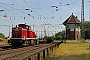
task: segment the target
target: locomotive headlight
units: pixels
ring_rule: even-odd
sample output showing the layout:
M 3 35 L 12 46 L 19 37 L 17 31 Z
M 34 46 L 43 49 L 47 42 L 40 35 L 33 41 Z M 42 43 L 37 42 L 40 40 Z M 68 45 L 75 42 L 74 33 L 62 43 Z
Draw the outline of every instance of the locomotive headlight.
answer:
M 22 36 L 22 38 L 25 38 L 25 36 Z
M 17 27 L 16 29 L 18 29 Z
M 22 37 L 25 41 L 25 36 L 23 36 Z

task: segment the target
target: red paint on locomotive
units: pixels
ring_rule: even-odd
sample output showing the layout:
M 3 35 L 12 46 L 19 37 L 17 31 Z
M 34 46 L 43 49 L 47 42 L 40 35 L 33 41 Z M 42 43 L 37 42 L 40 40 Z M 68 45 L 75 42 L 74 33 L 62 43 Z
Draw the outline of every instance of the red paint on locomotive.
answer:
M 35 32 L 32 30 L 27 30 L 27 38 L 35 38 Z
M 30 38 L 35 38 L 35 33 L 36 32 L 32 31 L 30 33 Z
M 25 45 L 27 46 L 31 45 L 35 45 L 38 44 L 38 38 L 36 36 L 34 31 L 32 30 L 31 29 L 29 25 L 24 24 L 20 24 L 17 26 L 16 24 L 16 26 L 12 28 L 12 36 L 8 41 L 8 43 L 14 47 L 15 47 L 19 46 L 17 47 Z
M 20 24 L 17 26 L 12 28 L 12 38 L 35 38 L 35 32 L 32 30 L 31 30 L 30 26 L 29 26 L 25 24 Z

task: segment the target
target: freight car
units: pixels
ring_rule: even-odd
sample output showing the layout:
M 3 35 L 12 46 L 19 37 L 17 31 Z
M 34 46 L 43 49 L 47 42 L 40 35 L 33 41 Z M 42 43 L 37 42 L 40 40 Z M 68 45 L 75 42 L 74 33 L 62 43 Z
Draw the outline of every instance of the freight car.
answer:
M 8 43 L 14 47 L 19 46 L 27 45 L 27 46 L 31 45 L 35 45 L 38 44 L 38 40 L 37 36 L 36 36 L 34 31 L 30 29 L 32 28 L 31 27 L 25 23 L 26 24 L 19 24 L 12 28 L 12 36 L 8 41 Z
M 53 43 L 54 40 L 50 37 L 45 37 L 41 39 L 39 39 L 39 44 L 44 44 Z

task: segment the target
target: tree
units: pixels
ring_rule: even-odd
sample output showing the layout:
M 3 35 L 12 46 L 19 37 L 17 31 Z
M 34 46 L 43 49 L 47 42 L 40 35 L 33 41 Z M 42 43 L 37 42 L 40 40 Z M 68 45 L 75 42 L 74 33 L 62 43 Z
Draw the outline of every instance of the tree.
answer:
M 61 31 L 63 32 L 57 32 L 59 33 L 55 34 L 55 39 L 58 40 L 64 40 L 65 39 L 64 35 L 65 37 L 65 31 Z
M 5 39 L 5 37 L 3 33 L 0 33 L 0 38 Z
M 90 21 L 85 21 L 82 25 L 85 31 L 85 39 L 90 39 Z

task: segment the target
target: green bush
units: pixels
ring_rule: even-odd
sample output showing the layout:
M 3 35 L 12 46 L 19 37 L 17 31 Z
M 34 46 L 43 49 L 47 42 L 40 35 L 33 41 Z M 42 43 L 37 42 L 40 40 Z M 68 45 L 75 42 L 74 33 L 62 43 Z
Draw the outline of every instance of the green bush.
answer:
M 0 38 L 5 39 L 5 35 L 4 37 L 3 33 L 0 33 Z

